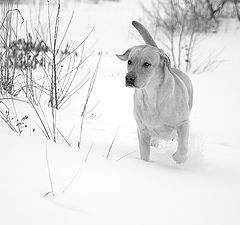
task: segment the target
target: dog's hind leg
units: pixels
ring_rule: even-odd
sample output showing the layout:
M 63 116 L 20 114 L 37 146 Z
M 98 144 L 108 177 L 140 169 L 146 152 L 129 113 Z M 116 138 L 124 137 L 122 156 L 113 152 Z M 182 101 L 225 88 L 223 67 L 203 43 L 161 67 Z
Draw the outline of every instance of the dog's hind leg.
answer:
M 149 133 L 143 130 L 139 129 L 138 129 L 138 136 L 140 152 L 141 159 L 145 161 L 149 161 L 150 155 L 150 142 L 151 138 L 149 134 L 147 134 Z
M 184 163 L 187 159 L 188 147 L 189 129 L 189 123 L 187 120 L 187 122 L 181 125 L 177 128 L 178 140 L 178 145 L 177 150 L 173 155 L 173 159 L 174 159 L 176 163 Z

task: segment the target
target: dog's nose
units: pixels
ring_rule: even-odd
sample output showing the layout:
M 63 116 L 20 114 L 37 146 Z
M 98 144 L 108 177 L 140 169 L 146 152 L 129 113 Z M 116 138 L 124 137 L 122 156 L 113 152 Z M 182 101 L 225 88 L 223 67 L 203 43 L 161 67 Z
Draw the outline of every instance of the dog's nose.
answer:
M 134 84 L 136 77 L 135 73 L 131 72 L 127 73 L 125 80 L 126 82 L 126 86 L 134 86 Z

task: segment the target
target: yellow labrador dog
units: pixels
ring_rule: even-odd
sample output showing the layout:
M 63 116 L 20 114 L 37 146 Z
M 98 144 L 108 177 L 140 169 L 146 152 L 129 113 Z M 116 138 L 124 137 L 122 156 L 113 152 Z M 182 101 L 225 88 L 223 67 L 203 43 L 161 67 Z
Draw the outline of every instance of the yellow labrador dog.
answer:
M 187 160 L 189 129 L 189 116 L 193 101 L 193 89 L 191 81 L 187 75 L 175 68 L 171 68 L 170 61 L 168 57 L 163 50 L 159 49 L 151 36 L 144 26 L 138 22 L 135 21 L 131 22 L 141 35 L 147 45 L 136 46 L 129 49 L 122 55 L 117 55 L 120 60 L 127 61 L 128 65 L 127 69 L 128 71 L 125 78 L 127 87 L 133 87 L 135 91 L 134 96 L 134 115 L 137 123 L 140 152 L 141 159 L 148 161 L 150 156 L 150 147 L 151 143 L 158 139 L 173 140 L 176 136 L 178 143 L 177 151 L 173 155 L 173 159 L 178 163 L 182 163 Z

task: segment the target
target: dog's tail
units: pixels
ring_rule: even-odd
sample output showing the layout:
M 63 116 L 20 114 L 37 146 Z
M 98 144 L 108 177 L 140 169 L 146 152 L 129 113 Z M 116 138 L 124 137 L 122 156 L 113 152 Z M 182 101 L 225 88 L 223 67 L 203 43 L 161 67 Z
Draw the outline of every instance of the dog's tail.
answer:
M 136 28 L 142 37 L 146 44 L 159 48 L 158 47 L 157 45 L 148 31 L 142 24 L 136 21 L 132 21 L 132 25 Z

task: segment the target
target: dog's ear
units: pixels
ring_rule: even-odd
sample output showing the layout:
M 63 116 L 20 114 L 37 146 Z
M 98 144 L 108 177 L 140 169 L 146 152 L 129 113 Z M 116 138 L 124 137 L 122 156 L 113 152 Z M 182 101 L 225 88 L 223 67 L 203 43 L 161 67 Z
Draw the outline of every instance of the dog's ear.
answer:
M 168 69 L 172 68 L 171 67 L 171 62 L 169 57 L 165 54 L 164 58 L 164 62 Z
M 126 61 L 127 60 L 132 49 L 133 48 L 129 48 L 124 54 L 120 55 L 116 54 L 117 57 L 121 60 Z
M 163 66 L 164 64 L 169 70 L 171 67 L 171 63 L 170 59 L 166 53 L 161 49 L 159 49 L 159 51 L 160 57 L 163 62 Z

